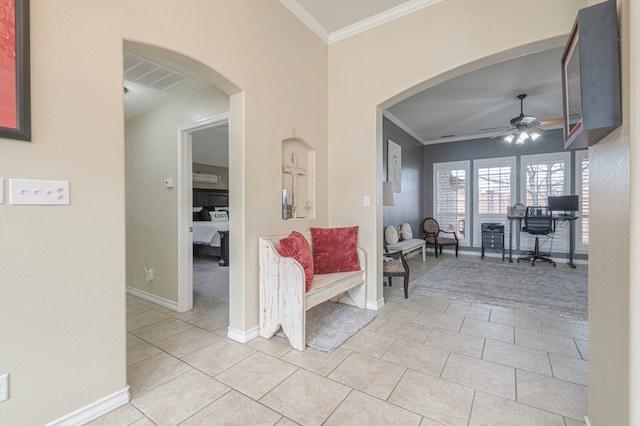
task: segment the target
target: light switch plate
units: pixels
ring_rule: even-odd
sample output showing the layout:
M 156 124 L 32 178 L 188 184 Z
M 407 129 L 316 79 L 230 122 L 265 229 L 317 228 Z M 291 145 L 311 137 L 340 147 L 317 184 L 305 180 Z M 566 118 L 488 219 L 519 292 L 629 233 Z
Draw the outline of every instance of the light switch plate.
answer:
M 9 193 L 11 205 L 66 205 L 70 204 L 69 187 L 69 181 L 38 180 L 26 179 L 9 179 Z
M 6 374 L 0 375 L 0 402 L 6 401 L 9 397 L 9 377 L 8 373 L 4 373 Z

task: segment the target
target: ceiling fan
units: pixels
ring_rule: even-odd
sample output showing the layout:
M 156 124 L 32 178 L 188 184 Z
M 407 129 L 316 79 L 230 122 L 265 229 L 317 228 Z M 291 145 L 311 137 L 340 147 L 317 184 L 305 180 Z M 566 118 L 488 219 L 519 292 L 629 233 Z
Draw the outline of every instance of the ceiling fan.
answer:
M 544 130 L 541 126 L 556 124 L 562 123 L 562 119 L 554 119 L 541 121 L 536 117 L 524 114 L 523 107 L 523 102 L 527 95 L 528 94 L 520 94 L 516 97 L 520 100 L 520 112 L 519 116 L 515 117 L 510 120 L 511 127 L 506 131 L 493 136 L 492 139 L 498 137 L 503 137 L 507 142 L 511 143 L 514 141 L 518 144 L 523 144 L 525 141 L 530 140 L 534 141 L 541 136 Z

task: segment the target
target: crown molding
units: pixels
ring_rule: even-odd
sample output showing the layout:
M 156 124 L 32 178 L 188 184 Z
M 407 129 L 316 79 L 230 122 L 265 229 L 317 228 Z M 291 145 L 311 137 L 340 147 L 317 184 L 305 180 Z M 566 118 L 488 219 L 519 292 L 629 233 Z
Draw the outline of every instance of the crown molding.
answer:
M 279 0 L 281 4 L 282 4 L 301 21 L 308 27 L 320 38 L 327 43 L 329 43 L 330 35 L 328 31 L 304 8 L 295 0 Z
M 424 145 L 425 141 L 411 128 L 390 112 L 388 110 L 384 110 L 381 114 L 394 124 L 419 142 Z
M 279 0 L 285 7 L 324 41 L 329 44 L 342 40 L 375 27 L 410 14 L 415 12 L 421 9 L 443 1 L 444 0 L 412 0 L 348 26 L 330 33 L 303 7 L 295 0 Z
M 385 11 L 371 17 L 330 33 L 328 43 L 330 44 L 347 38 L 357 34 L 394 20 L 408 15 L 426 7 L 433 5 L 443 0 L 412 0 Z

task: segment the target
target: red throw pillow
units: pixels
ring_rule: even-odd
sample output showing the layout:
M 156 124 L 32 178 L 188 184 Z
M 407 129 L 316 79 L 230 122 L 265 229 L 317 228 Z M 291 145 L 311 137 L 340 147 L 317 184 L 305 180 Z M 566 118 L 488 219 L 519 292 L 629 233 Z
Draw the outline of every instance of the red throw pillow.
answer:
M 307 292 L 310 289 L 314 275 L 313 259 L 310 246 L 306 238 L 300 233 L 296 231 L 292 231 L 290 235 L 280 240 L 278 251 L 281 256 L 294 258 L 297 261 L 303 266 L 305 274 L 305 286 Z
M 361 269 L 357 249 L 358 225 L 353 227 L 333 228 L 310 228 L 312 238 L 314 271 L 317 274 L 340 272 L 356 271 Z

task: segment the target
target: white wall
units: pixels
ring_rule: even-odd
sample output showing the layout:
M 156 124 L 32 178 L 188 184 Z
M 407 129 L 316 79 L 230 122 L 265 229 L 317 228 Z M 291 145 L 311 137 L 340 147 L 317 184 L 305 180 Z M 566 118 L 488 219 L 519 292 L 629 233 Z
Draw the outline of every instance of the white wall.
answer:
M 595 426 L 612 424 L 629 425 L 640 424 L 640 412 L 638 408 L 638 395 L 640 359 L 639 355 L 640 346 L 637 339 L 629 339 L 633 334 L 638 335 L 640 327 L 637 317 L 640 307 L 631 295 L 638 294 L 639 286 L 637 260 L 639 255 L 637 242 L 632 246 L 631 228 L 636 228 L 640 217 L 632 209 L 631 200 L 638 197 L 638 179 L 631 180 L 632 161 L 638 162 L 637 156 L 630 155 L 632 147 L 638 143 L 637 127 L 638 123 L 638 74 L 631 75 L 630 65 L 632 61 L 638 61 L 638 40 L 630 37 L 630 1 L 622 0 L 617 2 L 620 23 L 623 125 L 589 149 L 590 218 L 589 247 L 589 393 L 588 407 L 590 423 Z M 640 21 L 636 10 L 636 27 Z M 636 130 L 635 134 L 631 133 L 632 125 Z M 636 318 L 635 323 L 631 321 L 632 316 Z M 635 270 L 635 279 L 631 279 Z
M 123 40 L 131 40 L 179 52 L 195 59 L 224 77 L 213 83 L 231 95 L 232 133 L 232 187 L 240 207 L 231 247 L 237 268 L 231 271 L 236 300 L 247 300 L 247 309 L 238 308 L 231 321 L 237 329 L 248 329 L 258 324 L 257 236 L 266 233 L 285 233 L 298 224 L 280 221 L 281 141 L 293 131 L 317 148 L 319 175 L 327 175 L 327 46 L 276 1 L 114 0 L 32 0 L 31 9 L 32 112 L 33 141 L 29 143 L 0 139 L 0 177 L 64 179 L 71 181 L 71 205 L 67 207 L 23 207 L 0 205 L 0 264 L 2 268 L 0 307 L 0 370 L 10 373 L 10 400 L 0 403 L 0 424 L 40 425 L 50 422 L 126 387 L 125 292 L 125 157 L 122 82 Z M 327 223 L 327 178 L 318 180 L 317 226 Z

